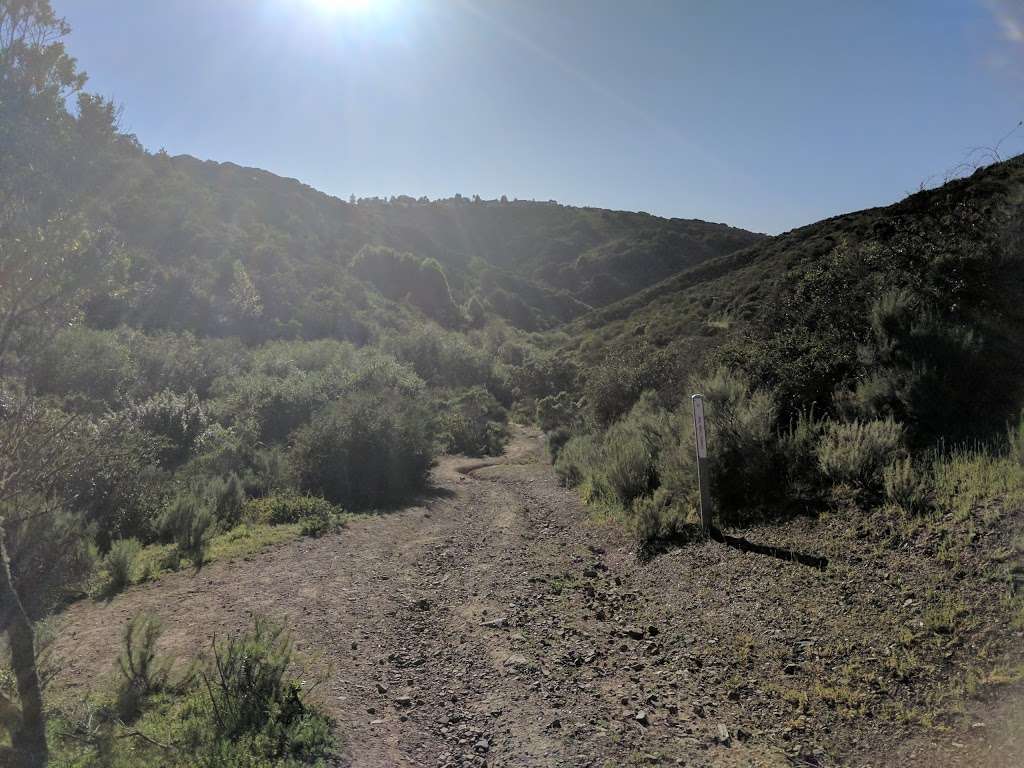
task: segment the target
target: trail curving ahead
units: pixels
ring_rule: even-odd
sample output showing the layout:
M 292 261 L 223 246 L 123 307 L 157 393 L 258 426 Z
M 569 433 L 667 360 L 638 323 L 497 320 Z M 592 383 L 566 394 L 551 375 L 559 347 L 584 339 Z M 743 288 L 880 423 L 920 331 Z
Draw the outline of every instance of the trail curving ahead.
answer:
M 711 544 L 694 546 L 646 565 L 638 564 L 619 526 L 596 523 L 573 492 L 559 487 L 545 456 L 541 434 L 518 427 L 504 457 L 488 460 L 443 456 L 433 473 L 433 492 L 420 503 L 397 512 L 360 518 L 335 535 L 291 542 L 244 560 L 214 563 L 196 574 L 180 573 L 129 590 L 108 603 L 82 601 L 66 610 L 54 652 L 62 668 L 55 685 L 70 690 L 99 683 L 112 670 L 123 625 L 140 610 L 155 611 L 164 621 L 163 649 L 188 656 L 207 648 L 213 636 L 242 630 L 256 613 L 286 620 L 300 651 L 325 680 L 318 694 L 336 721 L 345 746 L 341 766 L 454 766 L 789 765 L 782 725 L 792 714 L 770 695 L 769 672 L 752 664 L 737 669 L 734 639 L 740 635 L 787 643 L 791 632 L 813 634 L 815 619 L 797 605 L 791 616 L 766 594 L 774 587 L 791 594 L 797 583 L 822 591 L 821 575 L 782 562 L 749 556 Z M 747 584 L 721 583 L 731 573 L 743 573 Z M 821 764 L 835 764 L 824 751 Z

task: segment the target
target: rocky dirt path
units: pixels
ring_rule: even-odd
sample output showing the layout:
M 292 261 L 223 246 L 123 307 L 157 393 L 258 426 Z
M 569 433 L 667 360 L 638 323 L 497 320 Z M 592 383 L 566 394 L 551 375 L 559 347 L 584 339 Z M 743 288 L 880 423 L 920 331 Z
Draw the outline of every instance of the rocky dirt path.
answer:
M 434 473 L 435 492 L 418 506 L 355 521 L 335 536 L 295 541 L 244 561 L 215 563 L 196 574 L 181 573 L 128 591 L 107 604 L 80 602 L 66 611 L 55 652 L 62 664 L 57 684 L 69 688 L 94 685 L 113 668 L 123 623 L 143 609 L 163 617 L 167 651 L 191 655 L 208 646 L 212 637 L 245 628 L 254 613 L 286 619 L 299 649 L 327 679 L 319 691 L 345 742 L 342 766 L 536 766 L 886 764 L 884 747 L 900 734 L 854 727 L 837 742 L 832 720 L 812 721 L 788 700 L 776 680 L 791 680 L 791 689 L 814 686 L 814 644 L 822 644 L 822 626 L 857 606 L 842 578 L 709 544 L 640 565 L 619 528 L 594 522 L 572 492 L 559 487 L 546 461 L 539 432 L 519 429 L 504 457 L 489 462 L 444 456 Z M 898 764 L 932 764 L 927 744 Z M 777 596 L 803 591 L 807 599 L 783 606 Z

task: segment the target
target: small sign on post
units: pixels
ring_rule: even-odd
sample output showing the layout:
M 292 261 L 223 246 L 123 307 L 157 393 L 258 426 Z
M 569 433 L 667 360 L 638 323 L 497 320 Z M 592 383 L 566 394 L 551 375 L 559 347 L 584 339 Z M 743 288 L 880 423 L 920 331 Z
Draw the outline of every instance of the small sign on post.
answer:
M 710 534 L 712 522 L 712 505 L 709 484 L 709 475 L 707 465 L 707 442 L 704 411 L 703 395 L 695 394 L 691 396 L 695 434 L 699 492 L 700 490 L 700 506 L 701 526 L 705 535 Z

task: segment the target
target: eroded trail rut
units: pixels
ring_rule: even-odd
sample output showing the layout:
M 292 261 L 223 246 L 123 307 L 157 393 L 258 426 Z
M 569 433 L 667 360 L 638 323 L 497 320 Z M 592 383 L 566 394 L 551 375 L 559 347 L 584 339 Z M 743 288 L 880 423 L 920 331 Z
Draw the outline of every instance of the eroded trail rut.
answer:
M 445 456 L 434 471 L 432 494 L 417 507 L 357 520 L 337 534 L 318 539 L 302 539 L 245 560 L 216 563 L 196 574 L 182 573 L 128 591 L 107 604 L 84 601 L 66 611 L 55 655 L 62 660 L 59 686 L 91 686 L 111 672 L 124 623 L 141 609 L 157 612 L 165 623 L 164 648 L 187 655 L 209 647 L 210 637 L 245 628 L 257 612 L 286 620 L 301 652 L 326 679 L 318 693 L 337 721 L 344 744 L 341 766 L 608 766 L 653 764 L 720 765 L 788 765 L 776 726 L 790 715 L 759 692 L 752 669 L 737 676 L 730 644 L 739 631 L 769 635 L 788 620 L 801 622 L 806 633 L 835 614 L 843 592 L 816 586 L 820 617 L 808 620 L 797 605 L 790 617 L 774 602 L 731 601 L 727 589 L 700 593 L 687 582 L 693 574 L 708 574 L 731 558 L 746 558 L 755 599 L 759 582 L 782 578 L 781 589 L 796 591 L 821 577 L 812 571 L 710 545 L 691 547 L 685 573 L 669 558 L 655 568 L 639 566 L 620 530 L 593 522 L 574 493 L 559 487 L 545 458 L 539 433 L 520 429 L 503 458 L 487 461 Z

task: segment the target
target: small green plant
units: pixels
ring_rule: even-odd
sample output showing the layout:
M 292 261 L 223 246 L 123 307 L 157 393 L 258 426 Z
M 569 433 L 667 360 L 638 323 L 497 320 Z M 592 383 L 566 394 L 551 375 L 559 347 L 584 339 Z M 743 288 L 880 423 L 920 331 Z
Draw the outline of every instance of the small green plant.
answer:
M 161 623 L 155 615 L 144 613 L 135 616 L 126 626 L 122 636 L 122 651 L 117 663 L 122 676 L 117 692 L 117 711 L 122 720 L 129 722 L 137 718 L 147 697 L 168 687 L 173 660 L 160 657 L 155 647 L 162 632 Z
M 131 583 L 136 559 L 141 549 L 141 545 L 136 538 L 114 540 L 106 557 L 107 580 L 105 592 L 110 595 L 120 592 Z
M 343 526 L 341 516 L 332 509 L 328 509 L 323 506 L 319 506 L 315 513 L 302 519 L 300 531 L 302 535 L 317 538 L 328 533 L 335 532 Z
M 288 671 L 293 662 L 293 650 L 290 638 L 282 627 L 263 618 L 257 618 L 250 633 L 214 645 L 212 664 L 201 674 L 207 696 L 194 704 L 189 730 L 191 739 L 203 754 L 202 763 L 210 766 L 316 764 L 331 750 L 333 743 L 329 720 L 308 704 L 307 693 L 300 682 L 289 677 Z
M 160 530 L 162 538 L 166 541 L 173 542 L 182 556 L 187 557 L 197 569 L 205 563 L 208 544 L 214 523 L 213 515 L 193 497 L 185 495 L 177 498 L 168 506 L 160 520 Z
M 243 512 L 243 517 L 247 522 L 259 524 L 282 525 L 317 520 L 323 521 L 338 517 L 343 512 L 340 508 L 320 497 L 294 493 L 281 493 L 247 502 Z
M 927 475 L 909 458 L 899 458 L 890 463 L 883 472 L 884 487 L 886 499 L 891 502 L 898 505 L 908 512 L 917 514 L 926 510 L 930 505 L 930 484 Z
M 689 508 L 674 498 L 671 493 L 660 487 L 650 496 L 643 496 L 636 499 L 631 506 L 630 515 L 634 539 L 641 554 L 649 553 L 659 540 L 672 540 L 679 541 L 699 537 L 699 531 L 692 519 Z

